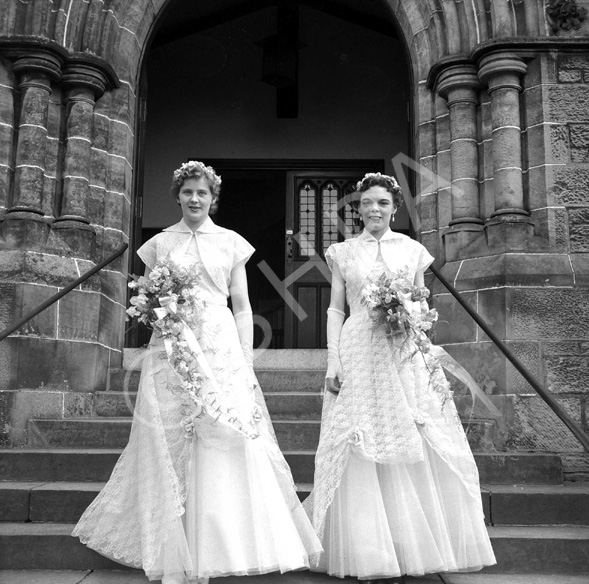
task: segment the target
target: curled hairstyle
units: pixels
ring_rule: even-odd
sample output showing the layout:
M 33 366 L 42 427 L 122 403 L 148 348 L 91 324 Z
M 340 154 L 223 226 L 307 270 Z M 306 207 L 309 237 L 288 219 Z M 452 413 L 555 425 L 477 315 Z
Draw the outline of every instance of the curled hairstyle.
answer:
M 357 183 L 356 188 L 357 193 L 362 193 L 374 186 L 378 186 L 383 188 L 392 194 L 393 203 L 398 210 L 403 204 L 402 190 L 395 178 L 391 176 L 379 173 L 368 173 Z
M 221 187 L 221 176 L 217 175 L 212 167 L 204 165 L 201 161 L 189 161 L 181 165 L 178 169 L 174 171 L 171 189 L 172 196 L 177 199 L 181 188 L 185 181 L 193 178 L 198 179 L 203 178 L 207 179 L 213 198 L 210 208 L 210 214 L 214 214 L 217 211 Z

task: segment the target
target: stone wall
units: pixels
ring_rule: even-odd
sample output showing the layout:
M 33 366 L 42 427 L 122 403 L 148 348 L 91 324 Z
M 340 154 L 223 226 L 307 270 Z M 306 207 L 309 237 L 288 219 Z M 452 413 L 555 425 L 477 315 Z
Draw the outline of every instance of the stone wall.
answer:
M 134 96 L 126 87 L 120 88 L 108 65 L 90 57 L 68 55 L 52 43 L 29 41 L 23 43 L 4 41 L 4 57 L 0 61 L 0 280 L 0 329 L 9 325 L 102 261 L 129 240 L 133 152 Z M 57 417 L 90 414 L 94 391 L 106 385 L 108 366 L 121 366 L 127 265 L 127 253 L 34 318 L 0 344 L 0 442 L 16 446 L 26 441 L 26 421 L 31 417 Z

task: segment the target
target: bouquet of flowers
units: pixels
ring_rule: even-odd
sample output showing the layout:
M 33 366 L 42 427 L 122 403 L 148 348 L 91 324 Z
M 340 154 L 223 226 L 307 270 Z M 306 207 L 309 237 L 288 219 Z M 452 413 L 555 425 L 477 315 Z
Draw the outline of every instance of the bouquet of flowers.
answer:
M 199 358 L 203 358 L 198 341 L 191 329 L 197 327 L 201 320 L 206 303 L 199 297 L 197 288 L 198 274 L 169 261 L 158 263 L 147 277 L 134 278 L 128 285 L 135 293 L 130 300 L 131 307 L 126 311 L 129 317 L 150 326 L 158 337 L 163 338 L 168 361 L 180 380 L 169 383 L 169 389 L 179 397 L 183 407 L 181 425 L 187 438 L 193 438 L 196 433 L 196 420 L 204 416 L 209 416 L 215 421 L 221 420 L 247 436 L 255 438 L 259 433 L 255 425 L 260 421 L 255 410 L 249 423 L 245 424 L 237 417 L 232 407 L 223 405 L 215 389 L 211 387 L 203 388 L 203 378 Z
M 429 330 L 438 317 L 437 309 L 430 309 L 426 301 L 430 294 L 428 289 L 424 287 L 417 287 L 403 274 L 396 278 L 390 278 L 383 273 L 376 282 L 369 285 L 364 290 L 361 301 L 370 310 L 373 321 L 378 324 L 385 325 L 387 336 L 405 335 L 413 339 L 422 352 L 428 352 L 431 343 L 425 332 Z M 414 302 L 419 302 L 419 310 L 414 309 Z
M 204 307 L 204 303 L 199 299 L 195 285 L 198 278 L 195 273 L 172 262 L 160 262 L 155 266 L 148 276 L 134 277 L 128 285 L 135 293 L 130 300 L 131 307 L 126 310 L 129 317 L 149 326 L 160 336 L 169 336 L 174 330 L 171 325 L 182 320 L 195 320 Z

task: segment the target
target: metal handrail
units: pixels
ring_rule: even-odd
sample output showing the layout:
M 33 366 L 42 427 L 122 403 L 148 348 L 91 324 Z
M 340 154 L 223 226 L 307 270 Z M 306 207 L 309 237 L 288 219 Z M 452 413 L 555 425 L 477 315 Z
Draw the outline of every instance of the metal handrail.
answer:
M 52 296 L 41 304 L 28 314 L 11 324 L 0 333 L 0 342 L 17 330 L 38 314 L 56 302 L 61 298 L 84 282 L 114 260 L 125 252 L 129 245 L 125 243 L 116 252 L 81 276 L 57 293 Z
M 589 437 L 578 423 L 570 417 L 558 402 L 550 391 L 541 386 L 521 362 L 510 350 L 504 342 L 500 340 L 478 313 L 471 308 L 460 295 L 454 286 L 447 281 L 437 268 L 430 266 L 429 268 L 438 279 L 448 290 L 473 319 L 476 323 L 507 358 L 517 370 L 581 443 L 587 452 L 589 452 Z

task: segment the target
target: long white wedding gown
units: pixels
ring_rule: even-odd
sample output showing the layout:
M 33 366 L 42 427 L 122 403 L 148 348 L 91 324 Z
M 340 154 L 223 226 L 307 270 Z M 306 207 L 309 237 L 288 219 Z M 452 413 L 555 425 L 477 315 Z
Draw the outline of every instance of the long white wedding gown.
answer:
M 433 356 L 420 352 L 414 342 L 407 338 L 393 340 L 386 335 L 384 326 L 373 322 L 361 301 L 363 289 L 385 273 L 390 277 L 402 275 L 413 281 L 417 270 L 424 270 L 434 260 L 422 245 L 406 236 L 389 231 L 379 241 L 366 231 L 357 238 L 333 245 L 327 250 L 326 258 L 330 267 L 336 262 L 344 279 L 350 314 L 341 331 L 339 347 L 344 381 L 337 396 L 327 393 L 324 402 L 320 440 L 316 458 L 314 489 L 304 505 L 325 548 L 316 569 L 340 577 L 351 575 L 363 580 L 448 571 L 471 571 L 496 563 L 484 522 L 477 468 L 440 365 Z
M 203 372 L 203 387 L 214 386 L 221 406 L 232 406 L 237 418 L 248 421 L 254 410 L 263 416 L 257 422 L 259 437 L 250 439 L 230 426 L 212 422 L 206 416 L 196 421 L 196 437 L 187 438 L 181 425 L 183 407 L 178 396 L 172 390 L 180 380 L 169 364 L 163 342 L 154 334 L 144 361 L 129 443 L 120 458 L 107 484 L 83 515 L 73 532 L 83 543 L 118 562 L 143 569 L 150 579 L 163 579 L 163 583 L 205 582 L 211 577 L 254 574 L 301 569 L 309 566 L 309 556 L 321 551 L 320 543 L 298 499 L 290 470 L 277 444 L 261 391 L 244 358 L 233 316 L 227 305 L 232 267 L 252 256 L 253 248 L 236 233 L 219 227 L 209 219 L 193 234 L 183 221 L 151 239 L 137 252 L 149 268 L 167 258 L 198 271 L 200 296 L 207 302 L 202 320 L 193 329 L 209 369 L 209 377 Z

